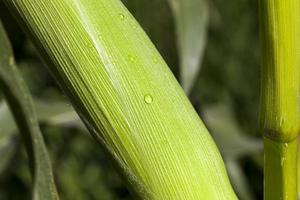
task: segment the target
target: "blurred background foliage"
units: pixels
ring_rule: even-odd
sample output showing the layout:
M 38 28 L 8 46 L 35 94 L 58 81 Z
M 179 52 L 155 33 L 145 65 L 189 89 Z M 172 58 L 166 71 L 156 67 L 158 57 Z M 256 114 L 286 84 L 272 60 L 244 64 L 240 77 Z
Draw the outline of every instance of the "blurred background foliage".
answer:
M 257 2 L 252 0 L 233 0 L 225 2 L 221 0 L 206 1 L 202 0 L 123 0 L 123 2 L 139 22 L 165 59 L 176 77 L 183 85 L 193 105 L 206 124 L 217 144 L 223 156 L 232 183 L 239 197 L 243 200 L 262 199 L 263 182 L 262 178 L 263 162 L 262 144 L 258 130 L 259 80 L 259 68 L 260 58 Z M 6 28 L 13 46 L 17 62 L 34 98 L 40 124 L 52 162 L 57 185 L 61 199 L 70 200 L 119 200 L 132 199 L 128 190 L 97 143 L 89 135 L 66 98 L 38 56 L 35 48 L 0 1 L 0 16 Z M 28 159 L 13 120 L 3 98 L 0 102 L 0 200 L 11 200 L 30 199 L 31 181 L 28 165 Z

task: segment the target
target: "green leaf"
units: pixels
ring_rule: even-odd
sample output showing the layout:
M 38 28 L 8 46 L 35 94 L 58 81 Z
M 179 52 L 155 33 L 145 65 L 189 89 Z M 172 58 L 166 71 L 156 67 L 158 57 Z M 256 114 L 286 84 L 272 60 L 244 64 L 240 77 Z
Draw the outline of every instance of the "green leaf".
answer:
M 172 9 L 175 19 L 175 24 L 177 36 L 177 41 L 179 53 L 180 61 L 181 75 L 181 82 L 184 89 L 187 94 L 189 94 L 198 75 L 202 62 L 205 47 L 206 43 L 209 14 L 209 9 L 207 0 L 168 0 Z
M 26 29 L 47 62 L 50 69 L 95 139 L 104 146 L 117 163 L 120 170 L 137 196 L 143 199 L 170 199 L 174 200 L 223 199 L 236 199 L 227 176 L 222 159 L 210 135 L 166 64 L 145 33 L 123 4 L 118 0 L 50 0 L 37 2 L 33 0 L 5 0 L 5 2 Z
M 246 176 L 238 162 L 234 159 L 227 159 L 225 162 L 231 181 L 235 190 L 240 198 L 240 199 L 245 200 L 253 200 L 254 198 L 252 194 L 252 192 Z
M 32 198 L 35 200 L 55 200 L 59 199 L 53 179 L 52 169 L 47 150 L 41 133 L 39 128 L 38 123 L 33 106 L 33 102 L 28 89 L 19 72 L 15 64 L 11 47 L 1 22 L 0 23 L 0 87 L 7 101 L 23 139 L 30 161 L 31 172 L 33 179 L 33 187 Z
M 261 140 L 252 138 L 246 135 L 241 129 L 238 124 L 233 114 L 232 109 L 228 104 L 224 103 L 220 103 L 218 104 L 204 107 L 203 112 L 205 121 L 208 127 L 211 131 L 213 135 L 215 140 L 223 155 L 227 158 L 237 158 L 241 157 L 245 155 L 249 155 L 254 153 L 258 153 L 263 151 L 263 145 Z

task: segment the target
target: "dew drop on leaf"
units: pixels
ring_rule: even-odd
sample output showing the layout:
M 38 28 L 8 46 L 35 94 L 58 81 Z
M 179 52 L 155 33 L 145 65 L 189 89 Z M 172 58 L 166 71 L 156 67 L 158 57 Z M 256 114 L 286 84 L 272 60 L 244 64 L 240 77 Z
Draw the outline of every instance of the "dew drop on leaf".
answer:
M 120 13 L 119 16 L 120 19 L 122 20 L 126 19 L 125 18 L 124 14 Z
M 133 24 L 132 27 L 133 29 L 137 29 L 138 26 L 135 24 Z
M 158 59 L 155 57 L 153 57 L 153 61 L 154 63 L 158 63 Z
M 134 56 L 129 56 L 130 63 L 131 62 L 135 62 L 136 61 Z
M 153 102 L 153 97 L 151 95 L 147 94 L 144 96 L 144 99 L 145 103 L 150 104 Z
M 87 43 L 87 47 L 90 49 L 94 48 L 93 47 L 93 44 L 91 43 Z

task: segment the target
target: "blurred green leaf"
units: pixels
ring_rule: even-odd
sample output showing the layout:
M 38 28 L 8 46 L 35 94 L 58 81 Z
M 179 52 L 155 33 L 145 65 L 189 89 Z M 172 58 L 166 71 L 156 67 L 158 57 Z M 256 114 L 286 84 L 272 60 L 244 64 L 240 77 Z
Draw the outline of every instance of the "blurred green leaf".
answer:
M 0 133 L 0 156 L 1 160 L 0 165 L 0 175 L 8 165 L 15 152 L 16 140 L 16 134 L 11 134 L 15 132 L 16 132 L 16 126 L 14 121 L 9 111 L 6 103 L 4 102 L 0 102 L 0 128 L 1 126 Z
M 35 200 L 55 200 L 59 199 L 53 179 L 52 169 L 48 153 L 41 133 L 39 128 L 32 101 L 29 91 L 16 66 L 14 60 L 12 49 L 9 42 L 1 22 L 0 23 L 0 86 L 14 117 L 17 125 L 22 135 L 30 161 L 30 165 L 33 179 L 33 189 L 32 198 Z
M 239 164 L 236 160 L 230 159 L 228 159 L 224 162 L 226 162 L 226 166 L 230 177 L 230 179 L 240 199 L 245 200 L 253 200 L 254 198 L 250 189 L 250 187 L 248 183 L 247 178 L 244 173 Z
M 86 129 L 79 117 L 71 105 L 66 102 L 57 100 L 47 101 L 40 99 L 37 100 L 34 100 L 34 104 L 38 119 L 39 122 L 46 123 L 47 125 L 60 126 L 75 127 L 85 131 L 87 133 Z M 0 174 L 8 165 L 15 152 L 16 148 L 17 140 L 17 134 L 18 130 L 12 115 L 5 101 L 1 101 L 0 104 L 0 156 L 1 160 L 0 165 Z
M 5 137 L 0 139 L 0 156 L 1 160 L 0 165 L 0 175 L 6 168 L 9 164 L 15 152 L 16 141 L 15 139 L 17 138 L 10 136 L 9 137 Z
M 12 116 L 6 103 L 7 102 L 1 101 L 0 104 L 0 128 L 1 126 L 0 133 L 0 138 L 1 144 L 6 143 L 1 141 L 6 141 L 11 137 L 13 133 L 17 131 L 16 125 L 14 119 L 13 121 L 13 116 Z
M 73 108 L 69 103 L 65 101 L 55 100 L 47 101 L 43 99 L 34 99 L 34 106 L 36 111 L 37 117 L 39 122 L 45 123 L 49 125 L 60 125 L 67 126 L 76 127 L 80 129 L 86 130 L 82 122 L 77 114 Z M 3 142 L 9 139 L 6 139 L 14 136 L 17 131 L 17 127 L 8 107 L 5 102 L 0 102 L 0 125 L 1 129 L 0 134 L 0 149 Z
M 47 101 L 40 99 L 34 101 L 35 107 L 37 111 L 37 114 L 39 121 L 44 122 L 50 125 L 58 125 L 73 126 L 82 129 L 86 130 L 86 129 L 79 117 L 69 102 L 63 101 L 54 100 L 52 101 Z
M 238 164 L 238 159 L 244 156 L 249 155 L 256 154 L 263 151 L 263 145 L 261 139 L 255 139 L 246 135 L 242 129 L 240 128 L 238 123 L 234 116 L 232 107 L 230 106 L 231 104 L 224 101 L 224 102 L 204 107 L 203 111 L 204 119 L 214 138 L 217 145 L 224 156 L 225 161 L 228 173 L 231 181 L 235 190 L 240 198 L 244 200 L 250 200 L 254 199 L 246 176 L 239 163 Z
M 181 75 L 181 82 L 184 89 L 187 94 L 189 94 L 191 90 L 198 75 L 202 62 L 205 46 L 206 44 L 209 13 L 208 3 L 204 0 L 168 0 L 169 3 L 172 9 L 175 20 L 175 24 L 177 36 L 177 41 L 179 53 L 180 61 Z
M 232 108 L 227 104 L 222 103 L 218 104 L 204 107 L 203 111 L 204 115 L 204 119 L 214 138 L 216 143 L 223 155 L 227 158 L 239 158 L 242 156 L 262 152 L 263 148 L 262 140 L 250 137 L 244 133 L 239 126 L 233 114 Z

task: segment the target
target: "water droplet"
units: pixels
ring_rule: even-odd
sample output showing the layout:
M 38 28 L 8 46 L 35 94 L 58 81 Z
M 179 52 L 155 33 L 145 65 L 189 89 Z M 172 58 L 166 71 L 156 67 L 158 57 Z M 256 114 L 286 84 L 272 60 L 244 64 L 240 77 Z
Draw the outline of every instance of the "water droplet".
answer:
M 133 29 L 137 29 L 138 26 L 135 24 L 132 25 Z
M 144 99 L 145 103 L 150 104 L 153 102 L 153 99 L 151 95 L 148 94 L 144 96 Z
M 94 48 L 93 47 L 93 44 L 91 43 L 87 43 L 87 47 L 90 49 Z
M 287 147 L 288 147 L 288 143 L 284 143 L 284 146 Z
M 136 60 L 134 56 L 129 56 L 129 60 L 132 62 L 135 62 Z
M 120 19 L 122 20 L 126 19 L 125 18 L 124 14 L 120 13 L 119 16 Z
M 153 61 L 154 63 L 158 63 L 158 59 L 155 57 L 153 57 Z

